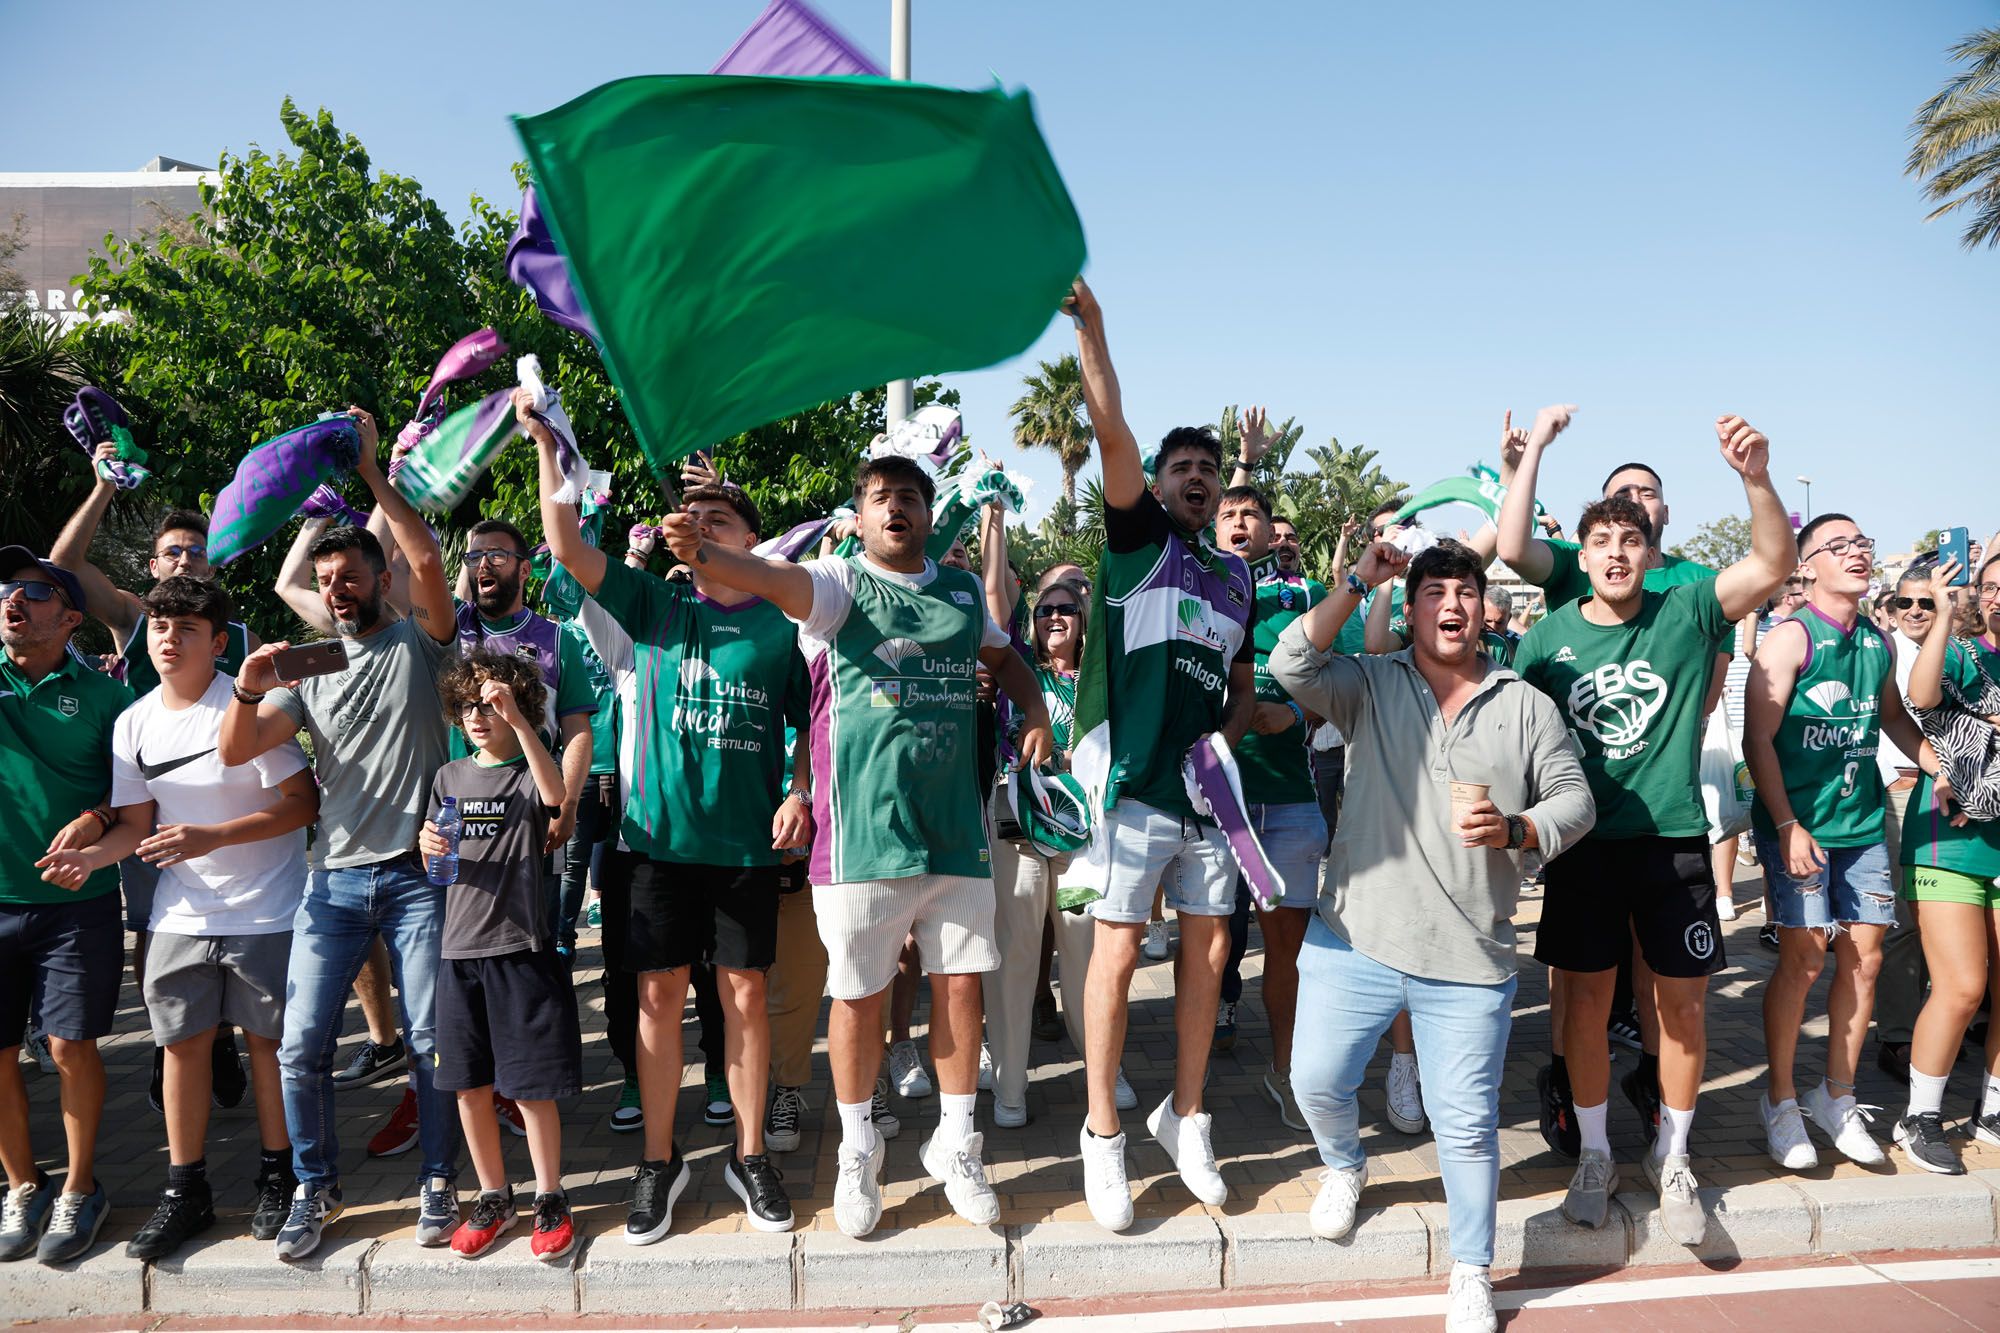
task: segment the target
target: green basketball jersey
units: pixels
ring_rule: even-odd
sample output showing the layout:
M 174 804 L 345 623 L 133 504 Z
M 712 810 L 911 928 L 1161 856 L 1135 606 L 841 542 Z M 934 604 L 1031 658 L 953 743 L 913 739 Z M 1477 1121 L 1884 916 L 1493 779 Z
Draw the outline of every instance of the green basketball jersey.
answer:
M 2000 821 L 1971 821 L 1960 828 L 1934 809 L 1932 779 L 1926 774 L 1912 794 L 1903 828 L 1902 865 L 1950 870 L 1981 879 L 2000 879 Z M 1985 680 L 2000 681 L 2000 646 L 1991 634 L 1976 640 L 1955 639 L 1948 645 L 1944 673 L 1969 697 L 1976 697 Z
M 1067 754 L 1073 745 L 1073 726 L 1076 695 L 1076 677 L 1074 673 L 1064 673 L 1046 665 L 1035 667 L 1035 672 L 1050 719 L 1054 742 L 1058 751 Z
M 931 564 L 924 575 L 904 577 L 857 556 L 812 562 L 816 603 L 800 634 L 811 683 L 811 746 L 816 832 L 808 876 L 815 886 L 892 879 L 924 874 L 987 877 L 990 873 L 983 795 L 978 779 L 977 660 L 989 628 L 980 579 L 966 571 Z
M 1823 848 L 1866 847 L 1884 841 L 1884 788 L 1876 756 L 1879 740 L 1879 704 L 1884 677 L 1891 669 L 1891 654 L 1881 634 L 1864 618 L 1851 629 L 1842 627 L 1809 604 L 1786 623 L 1799 625 L 1808 637 L 1807 654 L 1773 743 L 1793 815 Z M 1753 804 L 1753 820 L 1760 833 L 1775 836 L 1775 821 L 1761 800 Z
M 1309 762 L 1309 733 L 1303 721 L 1296 718 L 1284 732 L 1270 735 L 1248 731 L 1234 750 L 1246 802 L 1253 804 L 1292 804 L 1317 800 Z M 1284 629 L 1328 595 L 1323 585 L 1310 580 L 1291 581 L 1274 578 L 1257 583 L 1253 633 L 1256 698 L 1261 703 L 1287 704 L 1291 698 L 1270 674 L 1269 657 Z

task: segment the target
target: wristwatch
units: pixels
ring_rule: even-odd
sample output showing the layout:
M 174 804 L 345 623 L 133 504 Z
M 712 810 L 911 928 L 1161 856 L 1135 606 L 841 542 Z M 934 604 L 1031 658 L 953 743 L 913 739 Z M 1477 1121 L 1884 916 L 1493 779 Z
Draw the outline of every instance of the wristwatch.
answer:
M 1505 848 L 1509 850 L 1517 850 L 1524 847 L 1527 837 L 1528 827 L 1526 821 L 1521 816 L 1508 816 L 1506 820 L 1508 832 L 1508 836 Z

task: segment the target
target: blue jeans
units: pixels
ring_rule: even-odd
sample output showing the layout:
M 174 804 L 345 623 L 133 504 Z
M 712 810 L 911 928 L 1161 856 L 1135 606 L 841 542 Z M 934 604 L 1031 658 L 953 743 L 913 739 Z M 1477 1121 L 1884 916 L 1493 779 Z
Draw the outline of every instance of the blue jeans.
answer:
M 401 858 L 359 867 L 312 870 L 295 920 L 280 1057 L 285 1115 L 293 1146 L 296 1174 L 301 1182 L 332 1187 L 339 1179 L 333 1064 L 348 996 L 378 931 L 386 944 L 417 1096 L 422 1177 L 455 1175 L 459 1125 L 453 1098 L 435 1090 L 435 994 L 440 965 L 445 895 L 418 870 L 413 858 Z
M 1785 861 L 1781 838 L 1756 830 L 1754 842 L 1770 893 L 1769 919 L 1780 927 L 1822 929 L 1863 924 L 1889 927 L 1895 924 L 1896 883 L 1884 842 L 1853 848 L 1821 848 L 1826 863 L 1804 879 L 1793 877 Z
M 1447 982 L 1408 975 L 1357 952 L 1314 915 L 1297 961 L 1300 975 L 1292 1073 L 1294 1093 L 1327 1167 L 1350 1169 L 1363 1165 L 1356 1094 L 1379 1040 L 1399 1011 L 1408 1010 L 1413 1020 L 1424 1106 L 1433 1128 L 1448 1209 L 1450 1239 L 1454 1260 L 1491 1266 L 1498 1196 L 1497 1107 L 1517 978 L 1493 986 Z

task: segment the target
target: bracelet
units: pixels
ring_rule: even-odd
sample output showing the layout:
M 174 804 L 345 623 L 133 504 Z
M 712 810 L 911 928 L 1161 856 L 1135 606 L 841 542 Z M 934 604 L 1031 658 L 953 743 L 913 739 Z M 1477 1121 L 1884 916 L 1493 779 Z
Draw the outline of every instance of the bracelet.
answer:
M 255 706 L 261 703 L 265 697 L 265 693 L 246 693 L 240 685 L 232 685 L 232 696 L 237 702 L 251 706 Z
M 101 825 L 104 832 L 109 832 L 114 826 L 116 821 L 108 812 L 93 806 L 86 809 L 80 813 L 94 817 Z
M 1798 820 L 1794 818 L 1783 822 L 1776 826 L 1775 832 L 1781 832 L 1786 828 L 1798 824 Z
M 1295 701 L 1287 700 L 1286 705 L 1293 713 L 1299 725 L 1305 726 L 1305 717 L 1301 708 Z
M 1358 598 L 1366 597 L 1368 590 L 1368 585 L 1361 580 L 1355 572 L 1349 571 L 1346 576 L 1345 585 L 1348 591 Z

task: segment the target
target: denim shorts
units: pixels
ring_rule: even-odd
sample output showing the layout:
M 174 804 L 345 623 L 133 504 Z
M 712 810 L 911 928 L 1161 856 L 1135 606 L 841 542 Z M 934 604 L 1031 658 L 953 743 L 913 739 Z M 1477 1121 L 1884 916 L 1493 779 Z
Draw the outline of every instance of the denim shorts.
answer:
M 1781 839 L 1759 830 L 1754 835 L 1759 862 L 1765 871 L 1771 899 L 1773 923 L 1781 927 L 1824 929 L 1835 924 L 1892 926 L 1895 921 L 1895 890 L 1885 844 L 1879 843 L 1853 848 L 1822 848 L 1826 864 L 1804 879 L 1795 878 L 1787 869 Z
M 1317 903 L 1322 865 L 1328 842 L 1326 822 L 1317 801 L 1302 803 L 1252 804 L 1248 811 L 1253 828 L 1269 861 L 1277 872 L 1283 891 L 1277 906 L 1311 911 Z
M 1138 924 L 1148 921 L 1155 890 L 1163 887 L 1165 908 L 1190 915 L 1228 917 L 1234 912 L 1236 867 L 1224 837 L 1216 827 L 1127 798 L 1118 800 L 1102 817 L 1105 826 L 1099 836 L 1109 839 L 1109 874 L 1102 898 L 1090 907 L 1094 917 L 1111 923 Z

